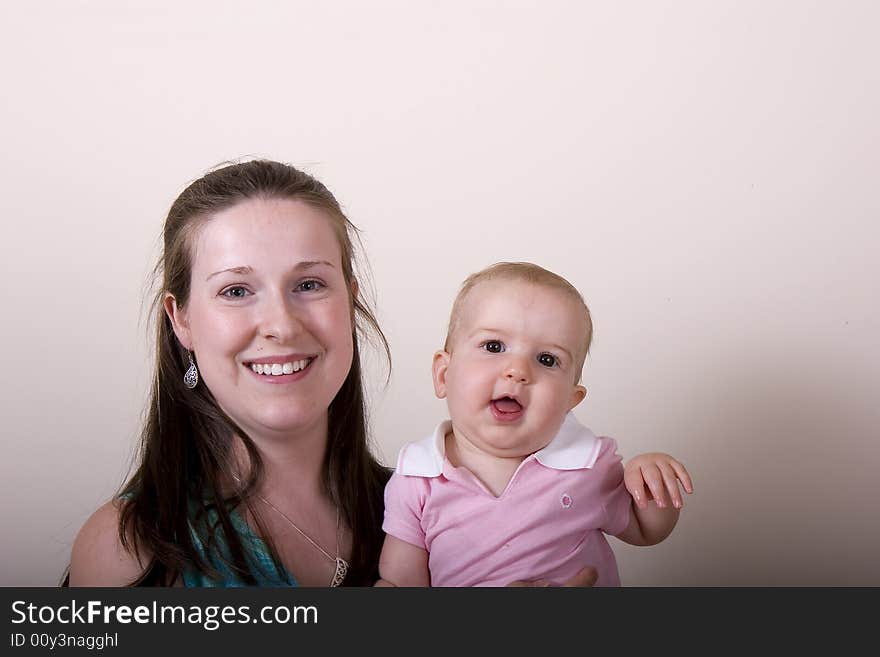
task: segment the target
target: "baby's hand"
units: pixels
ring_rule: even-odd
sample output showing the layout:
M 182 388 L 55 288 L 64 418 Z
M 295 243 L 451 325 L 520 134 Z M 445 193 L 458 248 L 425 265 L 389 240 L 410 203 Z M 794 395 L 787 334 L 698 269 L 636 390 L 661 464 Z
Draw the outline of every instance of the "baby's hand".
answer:
M 642 509 L 647 508 L 649 499 L 654 499 L 657 506 L 661 508 L 667 507 L 670 501 L 677 510 L 684 505 L 679 488 L 679 481 L 687 493 L 693 493 L 693 484 L 685 467 L 671 456 L 661 453 L 649 453 L 635 456 L 624 467 L 624 482 L 627 489 L 633 497 L 637 506 Z

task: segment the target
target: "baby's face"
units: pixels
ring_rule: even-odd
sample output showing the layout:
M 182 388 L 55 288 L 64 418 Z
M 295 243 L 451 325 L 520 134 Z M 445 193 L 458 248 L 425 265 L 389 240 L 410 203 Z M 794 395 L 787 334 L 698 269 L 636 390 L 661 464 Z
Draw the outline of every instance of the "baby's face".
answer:
M 446 398 L 456 437 L 491 455 L 504 457 L 525 456 L 545 447 L 557 432 L 567 412 L 584 398 L 586 390 L 577 384 L 586 332 L 586 322 L 583 307 L 559 290 L 519 281 L 494 280 L 480 283 L 470 291 L 460 312 L 450 344 L 451 352 L 437 352 L 433 368 L 435 391 L 438 397 Z

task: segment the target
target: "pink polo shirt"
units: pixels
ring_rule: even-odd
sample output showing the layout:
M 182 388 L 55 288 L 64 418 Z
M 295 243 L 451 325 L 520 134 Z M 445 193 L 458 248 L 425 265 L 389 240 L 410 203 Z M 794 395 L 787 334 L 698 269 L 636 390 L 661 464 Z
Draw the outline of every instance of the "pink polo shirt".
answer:
M 428 551 L 432 586 L 504 586 L 514 581 L 543 577 L 558 585 L 573 577 L 583 566 L 590 565 L 598 569 L 598 586 L 620 586 L 616 560 L 604 534 L 617 535 L 627 528 L 631 512 L 631 498 L 623 483 L 623 467 L 613 438 L 598 438 L 569 412 L 556 436 L 546 447 L 523 460 L 500 497 L 495 497 L 466 467 L 453 467 L 445 457 L 445 435 L 451 428 L 450 422 L 441 423 L 430 437 L 406 445 L 400 452 L 397 468 L 385 490 L 384 532 Z

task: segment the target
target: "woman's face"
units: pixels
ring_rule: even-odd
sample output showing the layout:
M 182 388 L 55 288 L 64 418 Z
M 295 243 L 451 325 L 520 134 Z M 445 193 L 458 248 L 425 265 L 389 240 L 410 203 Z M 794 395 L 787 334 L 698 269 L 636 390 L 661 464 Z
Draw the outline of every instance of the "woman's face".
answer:
M 165 304 L 181 343 L 194 352 L 201 379 L 223 409 L 250 437 L 275 437 L 326 429 L 327 410 L 351 368 L 353 353 L 353 327 L 349 289 L 343 275 L 340 247 L 328 217 L 321 211 L 297 200 L 248 199 L 207 219 L 194 235 L 190 298 L 184 308 L 178 308 L 170 295 Z

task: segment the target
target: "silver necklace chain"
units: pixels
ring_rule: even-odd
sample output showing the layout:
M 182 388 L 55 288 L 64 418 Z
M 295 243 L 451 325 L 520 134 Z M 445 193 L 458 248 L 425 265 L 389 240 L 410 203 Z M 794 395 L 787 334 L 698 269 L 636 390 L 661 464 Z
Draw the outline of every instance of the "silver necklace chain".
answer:
M 336 508 L 336 556 L 334 557 L 309 536 L 293 522 L 290 518 L 267 499 L 260 494 L 256 494 L 256 497 L 286 520 L 298 533 L 329 560 L 335 562 L 336 566 L 335 572 L 330 584 L 331 587 L 339 587 L 344 580 L 347 574 L 349 567 L 349 563 L 344 559 L 339 556 L 339 530 L 340 514 L 338 505 Z
M 335 557 L 330 554 L 322 547 L 302 530 L 283 512 L 262 495 L 254 493 L 256 497 L 286 520 L 298 533 L 329 560 L 335 563 L 335 571 L 332 579 L 330 583 L 330 587 L 337 587 L 342 584 L 348 572 L 350 565 L 346 560 L 339 556 L 339 533 L 340 513 L 338 505 L 336 507 L 336 555 Z M 233 473 L 232 478 L 240 485 L 242 484 L 241 479 Z

